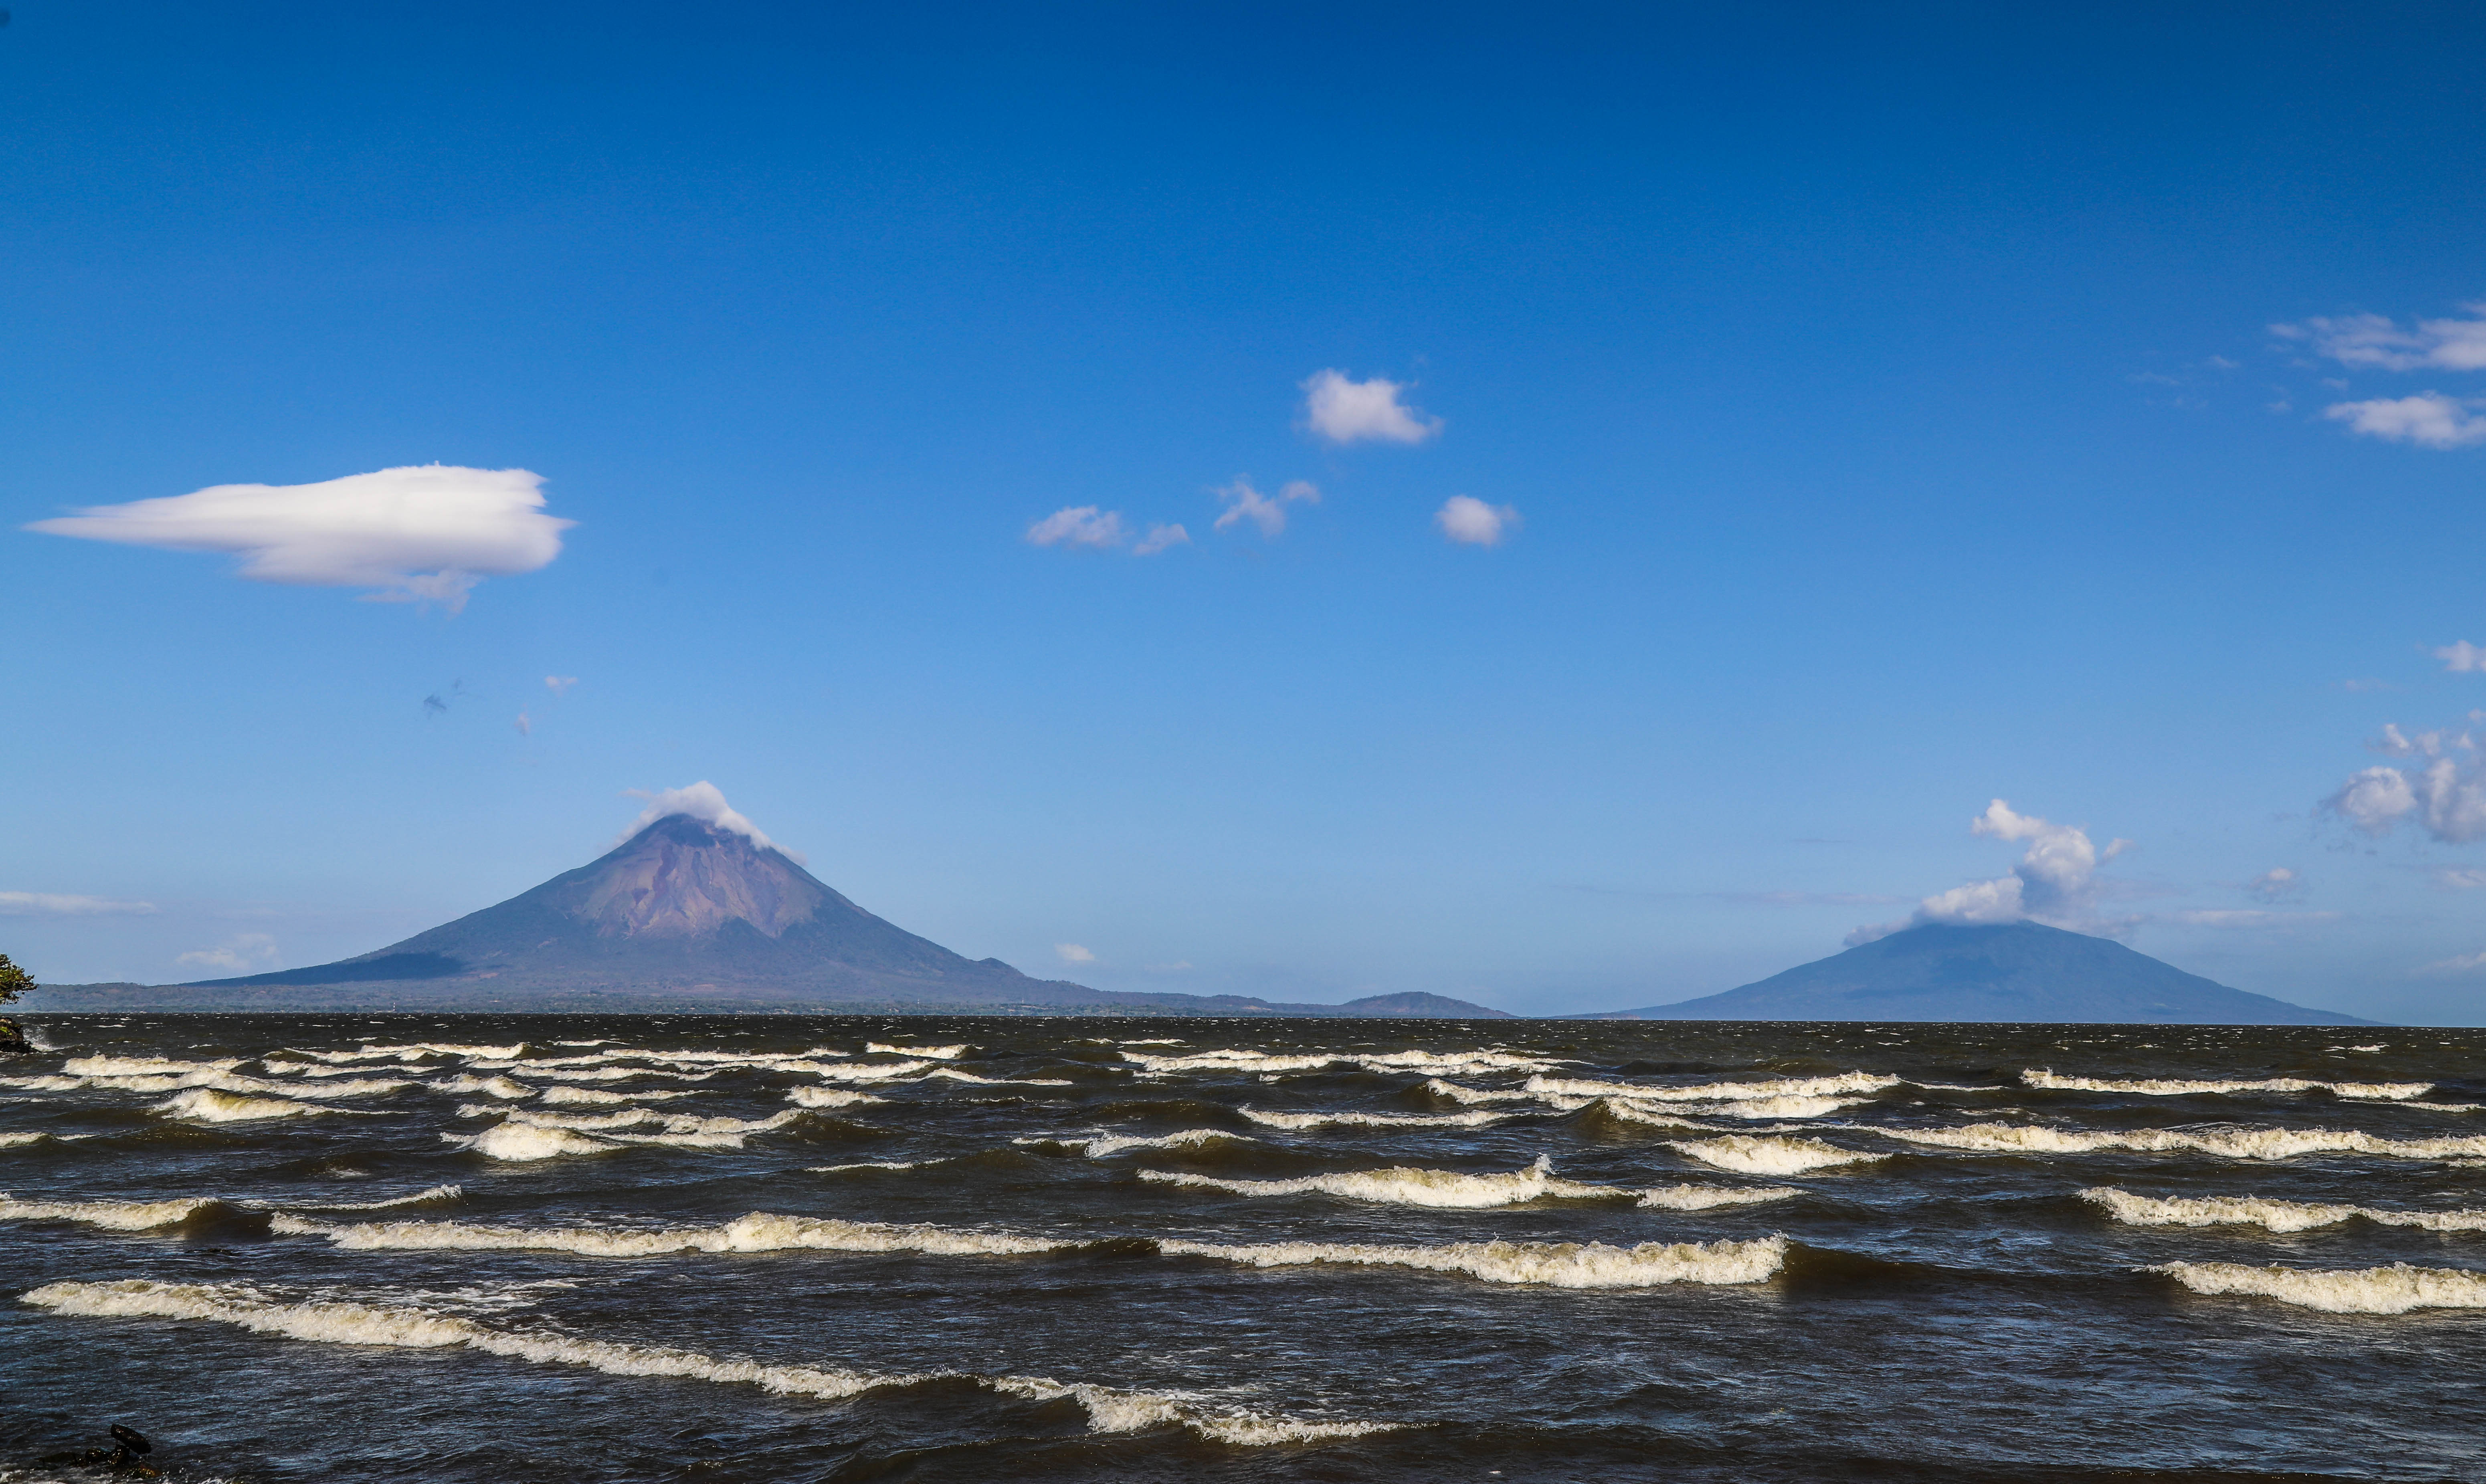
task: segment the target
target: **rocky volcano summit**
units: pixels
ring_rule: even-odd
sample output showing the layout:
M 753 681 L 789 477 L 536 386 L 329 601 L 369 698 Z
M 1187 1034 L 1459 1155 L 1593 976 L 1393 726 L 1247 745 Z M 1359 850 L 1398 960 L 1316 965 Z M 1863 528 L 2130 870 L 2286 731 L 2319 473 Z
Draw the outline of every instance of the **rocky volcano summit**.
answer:
M 1279 1003 L 1244 997 L 1115 992 L 1030 976 L 995 957 L 974 961 L 870 913 L 829 887 L 726 810 L 717 820 L 675 812 L 649 822 L 606 856 L 505 901 L 369 953 L 328 964 L 177 986 L 56 986 L 42 995 L 49 1008 L 333 1009 L 779 1009 L 905 1010 L 1493 1017 L 1502 1012 L 1435 995 L 1393 995 L 1338 1005 Z

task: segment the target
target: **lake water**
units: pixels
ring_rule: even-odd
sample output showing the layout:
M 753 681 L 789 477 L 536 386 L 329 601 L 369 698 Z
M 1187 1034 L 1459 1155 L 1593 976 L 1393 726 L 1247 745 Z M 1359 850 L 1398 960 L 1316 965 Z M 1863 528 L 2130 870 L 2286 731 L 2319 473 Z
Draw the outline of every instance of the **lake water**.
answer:
M 2486 1069 L 2474 1032 L 2393 1030 L 1031 1019 L 30 1016 L 44 1052 L 0 1065 L 0 1480 L 75 1476 L 39 1459 L 132 1424 L 175 1478 L 275 1480 L 2132 1480 L 2486 1478 Z

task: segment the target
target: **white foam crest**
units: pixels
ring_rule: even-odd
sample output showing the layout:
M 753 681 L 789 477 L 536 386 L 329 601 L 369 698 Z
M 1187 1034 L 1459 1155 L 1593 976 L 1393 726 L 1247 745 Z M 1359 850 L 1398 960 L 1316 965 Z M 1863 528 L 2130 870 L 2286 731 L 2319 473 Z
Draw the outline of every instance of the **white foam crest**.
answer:
M 1533 1101 L 1535 1095 L 1523 1090 L 1511 1089 L 1493 1090 L 1473 1088 L 1433 1078 L 1423 1084 L 1423 1090 L 1470 1106 L 1513 1101 Z
M 865 1053 L 944 1060 L 956 1058 L 970 1048 L 965 1044 L 928 1047 L 902 1047 L 878 1043 L 867 1043 Z
M 931 1062 L 918 1059 L 887 1064 L 846 1064 L 821 1067 L 815 1074 L 834 1081 L 858 1082 L 892 1081 L 911 1076 L 932 1066 Z
M 533 1097 L 536 1089 L 503 1076 L 476 1077 L 465 1073 L 431 1081 L 428 1086 L 438 1091 L 464 1094 L 481 1093 L 502 1099 L 515 1101 Z
M 180 1224 L 219 1202 L 208 1198 L 186 1198 L 148 1202 L 92 1201 L 57 1202 L 19 1201 L 0 1194 L 0 1221 L 68 1221 L 113 1230 L 139 1231 Z
M 528 1162 L 568 1155 L 601 1154 L 624 1146 L 616 1142 L 593 1138 L 568 1130 L 507 1122 L 496 1125 L 472 1138 L 445 1135 L 441 1138 L 490 1159 L 506 1162 Z
M 23 1302 L 70 1315 L 209 1320 L 267 1334 L 319 1342 L 424 1349 L 460 1347 L 535 1363 L 575 1365 L 618 1376 L 680 1378 L 755 1387 L 769 1392 L 838 1401 L 870 1390 L 948 1379 L 968 1380 L 997 1392 L 1040 1401 L 1070 1399 L 1084 1407 L 1093 1431 L 1111 1433 L 1179 1424 L 1218 1442 L 1254 1445 L 1371 1433 L 1389 1425 L 1369 1422 L 1319 1422 L 1243 1412 L 1207 1411 L 1178 1396 L 1017 1376 L 987 1377 L 956 1372 L 877 1374 L 848 1369 L 782 1365 L 542 1333 L 516 1333 L 491 1328 L 465 1317 L 421 1309 L 345 1303 L 274 1304 L 243 1289 L 129 1279 L 109 1283 L 58 1282 L 26 1293 Z
M 2370 1100 L 2408 1100 L 2433 1090 L 2433 1083 L 2375 1083 L 2334 1082 L 2291 1078 L 2279 1078 L 2246 1081 L 2152 1079 L 2115 1080 L 2061 1076 L 2048 1070 L 2023 1070 L 2021 1080 L 2030 1087 L 2052 1090 L 2070 1090 L 2155 1096 L 2171 1096 L 2262 1092 L 2300 1092 L 2325 1088 L 2340 1098 Z
M 1193 1129 L 1160 1137 L 1103 1135 L 1085 1140 L 1025 1140 L 1018 1142 L 1056 1142 L 1077 1149 L 1088 1158 L 1098 1159 L 1128 1150 L 1196 1147 L 1215 1142 L 1256 1142 L 1249 1137 L 1212 1129 Z
M 1556 1063 L 1545 1058 L 1522 1055 L 1497 1048 L 1463 1052 L 1442 1053 L 1416 1050 L 1375 1055 L 1356 1055 L 1351 1059 L 1371 1070 L 1420 1070 L 1470 1074 L 1488 1071 L 1548 1068 Z
M 1688 1085 L 1650 1085 L 1532 1076 L 1524 1086 L 1526 1091 L 1586 1097 L 1616 1097 L 1653 1102 L 1725 1102 L 1787 1097 L 1812 1098 L 1876 1092 L 1901 1084 L 1897 1076 L 1862 1072 L 1749 1082 L 1723 1082 Z
M 696 1095 L 693 1091 L 642 1089 L 626 1092 L 619 1092 L 560 1085 L 543 1089 L 539 1098 L 543 1104 L 555 1106 L 606 1106 L 678 1099 Z
M 899 1224 L 806 1218 L 755 1212 L 721 1225 L 650 1229 L 602 1226 L 510 1227 L 449 1223 L 377 1223 L 338 1226 L 300 1222 L 278 1229 L 322 1236 L 342 1250 L 558 1250 L 593 1257 L 636 1258 L 693 1252 L 719 1253 L 806 1250 L 863 1252 L 919 1252 L 937 1255 L 1008 1255 L 1061 1250 L 1078 1244 L 992 1232 L 917 1224 Z
M 1654 1127 L 1682 1130 L 1705 1130 L 1708 1126 L 1672 1113 L 1664 1113 L 1619 1098 L 1569 1098 L 1554 1096 L 1546 1100 L 1559 1111 L 1571 1112 L 1601 1104 L 1604 1112 L 1625 1120 Z
M 881 1104 L 888 1100 L 868 1093 L 846 1089 L 805 1086 L 792 1088 L 786 1095 L 787 1100 L 807 1108 L 839 1108 L 870 1104 Z
M 1603 1244 L 1501 1242 L 1411 1246 L 1309 1243 L 1234 1245 L 1158 1240 L 1159 1250 L 1174 1255 L 1193 1255 L 1263 1268 L 1311 1265 L 1384 1266 L 1460 1274 L 1489 1282 L 1576 1288 L 1632 1288 L 1676 1284 L 1730 1285 L 1762 1282 L 1780 1271 L 1789 1245 L 1784 1236 L 1750 1240 L 1614 1247 Z
M 82 1089 L 89 1086 L 89 1079 L 64 1077 L 54 1074 L 42 1074 L 30 1077 L 0 1077 L 0 1086 L 34 1091 L 62 1091 Z
M 1325 1194 L 1351 1199 L 1437 1208 L 1475 1209 L 1510 1205 L 1547 1197 L 1577 1198 L 1631 1198 L 1640 1193 L 1563 1180 L 1553 1174 L 1550 1159 L 1542 1157 L 1528 1169 L 1478 1175 L 1428 1168 L 1404 1167 L 1268 1180 L 1231 1179 L 1143 1168 L 1138 1177 L 1144 1181 L 1213 1189 L 1249 1196 L 1279 1196 L 1305 1194 Z
M 607 1083 L 639 1079 L 660 1079 L 676 1082 L 695 1083 L 706 1081 L 717 1074 L 714 1070 L 694 1073 L 659 1068 L 628 1067 L 578 1068 L 573 1069 L 556 1068 L 537 1070 L 529 1063 L 528 1076 L 539 1082 L 574 1083 Z
M 1075 1086 L 1070 1080 L 1011 1077 L 988 1078 L 944 1066 L 934 1068 L 925 1074 L 925 1081 L 928 1082 L 937 1078 L 981 1085 L 1008 1085 L 1053 1086 Z
M 1771 1175 L 1795 1175 L 1812 1170 L 1878 1161 L 1889 1157 L 1851 1150 L 1817 1140 L 1771 1135 L 1730 1135 L 1709 1140 L 1670 1142 L 1669 1147 L 1714 1167 L 1749 1173 Z
M 2141 1270 L 2170 1276 L 2192 1291 L 2206 1295 L 2246 1294 L 2275 1299 L 2288 1304 L 2331 1313 L 2390 1315 L 2423 1307 L 2486 1308 L 2486 1275 L 2467 1270 L 2416 1267 L 2406 1263 L 2358 1270 L 2310 1270 L 2215 1262 L 2197 1263 L 2178 1261 Z
M 2345 1204 L 2306 1203 L 2258 1197 L 2148 1197 L 2107 1187 L 2082 1191 L 2083 1198 L 2105 1208 L 2116 1220 L 2130 1224 L 2189 1226 L 2259 1225 L 2279 1234 L 2312 1229 L 2361 1218 L 2378 1223 L 2439 1231 L 2486 1231 L 2486 1211 L 2412 1212 Z
M 2276 1160 L 2321 1153 L 2354 1153 L 2393 1158 L 2437 1160 L 2486 1155 L 2486 1137 L 2391 1140 L 2355 1130 L 2224 1128 L 2196 1130 L 2149 1129 L 2119 1131 L 2063 1129 L 2049 1126 L 1981 1123 L 1947 1129 L 1879 1128 L 1874 1132 L 1911 1142 L 1983 1152 L 2029 1153 L 2085 1153 L 2106 1151 L 2159 1153 L 2200 1153 L 2239 1160 Z
M 806 1172 L 830 1173 L 861 1169 L 902 1170 L 920 1168 L 932 1161 L 885 1161 L 881 1162 L 856 1162 L 821 1167 L 810 1167 Z
M 152 1107 L 151 1111 L 170 1116 L 223 1123 L 312 1115 L 344 1112 L 319 1105 L 287 1098 L 262 1098 L 207 1087 L 193 1087 Z
M 461 1117 L 499 1116 L 511 1122 L 536 1127 L 596 1131 L 636 1127 L 661 1122 L 664 1115 L 651 1109 L 632 1108 L 600 1114 L 568 1114 L 516 1112 L 490 1105 L 468 1104 L 458 1107 L 457 1115 Z
M 1322 1113 L 1289 1113 L 1245 1108 L 1238 1110 L 1249 1119 L 1267 1126 L 1297 1131 L 1331 1126 L 1402 1127 L 1476 1127 L 1503 1120 L 1510 1114 L 1479 1111 L 1442 1114 L 1398 1114 L 1351 1112 Z
M 1639 1206 L 1645 1208 L 1692 1212 L 1729 1206 L 1763 1203 L 1793 1197 L 1805 1194 L 1800 1190 L 1788 1187 L 1728 1187 L 1684 1184 L 1640 1192 Z
M 1751 1120 L 1781 1118 L 1809 1119 L 1826 1116 L 1841 1109 L 1867 1102 L 1871 1099 L 1784 1094 L 1769 1097 L 1703 1104 L 1685 1103 L 1672 1105 L 1680 1111 L 1697 1116 L 1736 1118 Z
M 231 1072 L 241 1064 L 241 1059 L 232 1058 L 209 1061 L 192 1061 L 155 1057 L 129 1057 L 97 1055 L 66 1059 L 61 1070 L 68 1076 L 104 1078 L 211 1075 Z
M 40 1131 L 30 1133 L 0 1133 L 0 1148 L 18 1147 L 41 1141 L 52 1137 Z
M 389 1209 L 412 1205 L 443 1204 L 459 1200 L 462 1196 L 462 1186 L 450 1184 L 431 1187 L 410 1195 L 379 1200 L 353 1202 L 303 1202 L 308 1209 L 326 1211 L 365 1211 Z
M 1246 1049 L 1232 1049 L 1171 1056 L 1161 1056 L 1123 1050 L 1119 1055 L 1157 1072 L 1206 1070 L 1266 1072 L 1312 1069 L 1351 1058 L 1340 1054 L 1272 1055 Z

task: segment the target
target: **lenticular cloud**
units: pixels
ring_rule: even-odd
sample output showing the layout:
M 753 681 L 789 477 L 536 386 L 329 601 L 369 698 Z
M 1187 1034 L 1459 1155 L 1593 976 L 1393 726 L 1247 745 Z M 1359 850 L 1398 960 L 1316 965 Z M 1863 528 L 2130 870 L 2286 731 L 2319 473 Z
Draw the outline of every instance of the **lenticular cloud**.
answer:
M 233 484 L 208 487 L 190 494 L 86 508 L 73 515 L 31 523 L 31 531 L 165 549 L 233 553 L 242 559 L 238 575 L 275 584 L 371 588 L 373 601 L 437 601 L 454 613 L 462 608 L 467 593 L 483 576 L 519 574 L 541 568 L 559 556 L 562 531 L 575 523 L 542 513 L 541 477 L 523 469 L 488 470 L 437 465 L 400 467 L 299 485 Z

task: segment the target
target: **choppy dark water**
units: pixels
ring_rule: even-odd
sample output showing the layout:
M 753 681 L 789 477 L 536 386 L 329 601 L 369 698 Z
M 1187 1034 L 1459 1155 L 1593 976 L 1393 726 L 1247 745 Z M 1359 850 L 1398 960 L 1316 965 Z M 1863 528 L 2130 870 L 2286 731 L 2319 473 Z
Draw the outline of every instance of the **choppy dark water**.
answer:
M 134 1422 L 177 1477 L 267 1480 L 1592 1480 L 2485 1478 L 2486 1078 L 2472 1032 L 2383 1030 L 1032 1020 L 164 1016 L 37 1019 L 49 1052 L 0 1066 L 0 1480 L 67 1476 L 33 1460 Z

